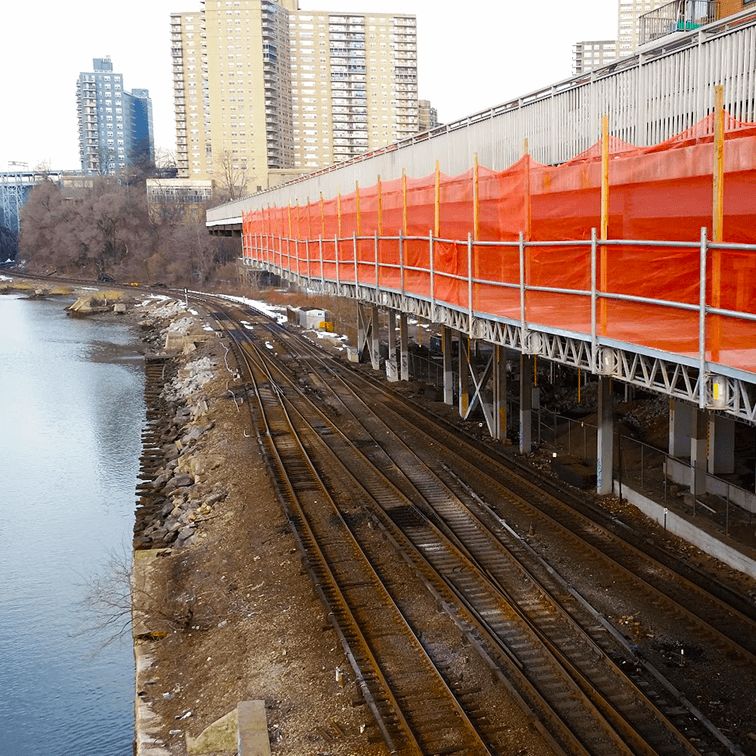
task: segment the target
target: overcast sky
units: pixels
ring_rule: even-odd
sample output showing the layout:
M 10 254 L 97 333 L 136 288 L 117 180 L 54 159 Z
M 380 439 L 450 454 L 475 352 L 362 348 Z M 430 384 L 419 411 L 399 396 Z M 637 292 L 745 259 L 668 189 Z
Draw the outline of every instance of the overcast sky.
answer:
M 153 103 L 156 147 L 172 151 L 175 145 L 169 22 L 170 12 L 199 10 L 200 0 L 22 0 L 3 3 L 0 83 L 0 170 L 5 170 L 9 161 L 24 161 L 34 168 L 42 163 L 56 169 L 79 169 L 75 87 L 79 72 L 91 70 L 93 57 L 112 56 L 115 71 L 123 73 L 125 89 L 149 88 Z M 432 101 L 442 122 L 457 119 L 570 76 L 572 44 L 577 40 L 615 38 L 617 0 L 540 0 L 536 1 L 502 0 L 300 0 L 301 9 L 406 12 L 417 15 L 419 95 Z

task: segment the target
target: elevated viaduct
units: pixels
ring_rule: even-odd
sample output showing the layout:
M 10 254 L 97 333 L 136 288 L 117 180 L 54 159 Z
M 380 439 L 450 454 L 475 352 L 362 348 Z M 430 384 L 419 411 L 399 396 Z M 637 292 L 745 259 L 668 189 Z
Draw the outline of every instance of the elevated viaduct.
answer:
M 615 470 L 611 380 L 670 396 L 670 454 L 691 459 L 690 488 L 695 498 L 706 491 L 707 472 L 731 471 L 734 453 L 734 420 L 756 423 L 756 53 L 756 12 L 751 10 L 649 50 L 401 142 L 207 212 L 207 227 L 212 234 L 243 236 L 243 264 L 271 272 L 311 290 L 356 300 L 359 324 L 358 350 L 377 369 L 381 366 L 379 310 L 388 316 L 386 373 L 391 380 L 409 379 L 408 316 L 438 325 L 442 334 L 445 402 L 457 402 L 463 418 L 480 410 L 492 437 L 501 439 L 506 431 L 507 356 L 519 364 L 519 450 L 531 449 L 534 360 L 545 359 L 598 377 L 597 491 L 610 493 Z M 474 343 L 484 344 L 482 361 L 471 360 Z

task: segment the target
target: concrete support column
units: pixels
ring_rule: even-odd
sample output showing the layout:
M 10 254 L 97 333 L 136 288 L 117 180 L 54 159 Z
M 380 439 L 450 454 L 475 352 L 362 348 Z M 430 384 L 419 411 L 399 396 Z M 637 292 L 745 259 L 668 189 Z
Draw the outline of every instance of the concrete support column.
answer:
M 399 380 L 399 375 L 396 352 L 396 314 L 394 310 L 388 310 L 388 358 L 386 362 L 386 375 L 388 381 L 395 382 Z
M 520 354 L 520 399 L 519 450 L 521 454 L 527 454 L 531 452 L 532 448 L 532 421 L 533 359 L 531 355 Z
M 494 434 L 494 438 L 499 441 L 506 439 L 507 421 L 506 398 L 507 380 L 505 350 L 503 346 L 499 345 L 494 345 L 493 368 L 493 403 L 494 425 L 495 430 Z
M 444 403 L 451 406 L 454 402 L 454 385 L 453 362 L 452 333 L 452 329 L 447 326 L 442 326 L 442 346 L 444 383 L 443 390 L 443 397 Z
M 380 342 L 379 319 L 379 311 L 376 305 L 371 306 L 370 350 L 370 354 L 371 364 L 374 370 L 380 370 Z
M 696 497 L 702 496 L 706 490 L 707 441 L 708 419 L 706 411 L 697 409 L 695 413 L 695 420 L 690 440 L 691 483 L 690 488 L 692 494 Z
M 466 418 L 469 406 L 469 359 L 470 341 L 467 335 L 459 333 L 458 375 L 459 387 L 458 397 L 459 399 L 459 413 L 461 417 Z
M 606 376 L 599 376 L 598 396 L 597 437 L 597 493 L 602 495 L 611 493 L 613 485 L 613 452 L 614 448 L 613 441 L 613 399 L 611 391 L 611 379 Z
M 690 452 L 690 440 L 692 436 L 696 410 L 695 404 L 681 400 L 673 399 L 670 401 L 669 418 L 669 454 L 674 457 L 688 457 Z
M 400 315 L 400 377 L 402 381 L 408 381 L 410 377 L 409 370 L 408 330 L 407 314 L 402 312 Z
M 712 474 L 734 474 L 735 460 L 735 419 L 712 413 L 709 418 L 708 441 L 708 472 Z
M 358 300 L 357 305 L 357 341 L 358 361 L 363 362 L 363 355 L 366 344 L 367 329 L 365 319 L 365 313 L 363 307 Z

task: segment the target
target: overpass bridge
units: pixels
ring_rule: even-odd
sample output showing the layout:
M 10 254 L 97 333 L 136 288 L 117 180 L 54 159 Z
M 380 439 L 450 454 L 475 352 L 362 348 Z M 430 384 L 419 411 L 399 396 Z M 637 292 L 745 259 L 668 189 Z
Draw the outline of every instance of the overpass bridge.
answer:
M 15 233 L 19 234 L 21 227 L 21 211 L 33 188 L 43 181 L 48 180 L 60 185 L 63 181 L 65 171 L 45 171 L 21 169 L 0 172 L 0 226 L 4 226 Z
M 476 115 L 207 212 L 210 233 L 242 235 L 244 263 L 323 293 L 355 299 L 359 305 L 359 351 L 380 367 L 379 309 L 387 311 L 389 352 L 386 368 L 389 379 L 409 378 L 407 316 L 418 317 L 442 326 L 446 401 L 452 404 L 456 392 L 463 417 L 480 408 L 491 434 L 498 439 L 505 433 L 506 353 L 519 355 L 519 435 L 521 452 L 530 450 L 533 362 L 540 357 L 599 376 L 598 490 L 611 491 L 613 466 L 611 378 L 672 397 L 670 436 L 688 442 L 693 466 L 706 472 L 707 436 L 728 439 L 733 418 L 756 424 L 756 55 L 756 12 L 745 12 L 655 48 Z M 473 364 L 471 342 L 490 344 L 484 364 Z M 452 341 L 456 338 L 459 364 L 455 386 Z M 691 488 L 703 485 L 694 474 Z

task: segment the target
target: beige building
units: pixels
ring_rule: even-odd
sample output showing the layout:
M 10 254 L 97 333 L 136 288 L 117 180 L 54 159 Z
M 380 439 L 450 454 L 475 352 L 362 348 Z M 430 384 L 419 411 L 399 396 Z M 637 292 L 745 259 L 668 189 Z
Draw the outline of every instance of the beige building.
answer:
M 577 42 L 573 47 L 573 75 L 577 75 L 589 72 L 601 66 L 614 60 L 618 57 L 616 40 L 589 40 Z
M 179 175 L 185 178 L 190 177 L 208 178 L 211 170 L 211 158 L 207 93 L 205 24 L 203 13 L 193 13 L 171 14 L 171 33 L 174 91 L 174 105 L 176 120 L 176 159 Z
M 432 129 L 439 125 L 437 109 L 433 107 L 430 100 L 420 99 L 422 100 L 418 100 L 418 130 L 421 132 L 427 131 Z
M 617 57 L 621 57 L 635 53 L 641 43 L 641 16 L 662 6 L 668 4 L 669 0 L 619 0 L 618 7 L 618 24 Z
M 174 14 L 171 20 L 179 177 L 212 179 L 219 189 L 232 196 L 274 185 L 289 178 L 410 136 L 418 131 L 416 25 L 414 16 L 402 15 L 298 11 L 297 0 L 206 0 L 201 12 Z

